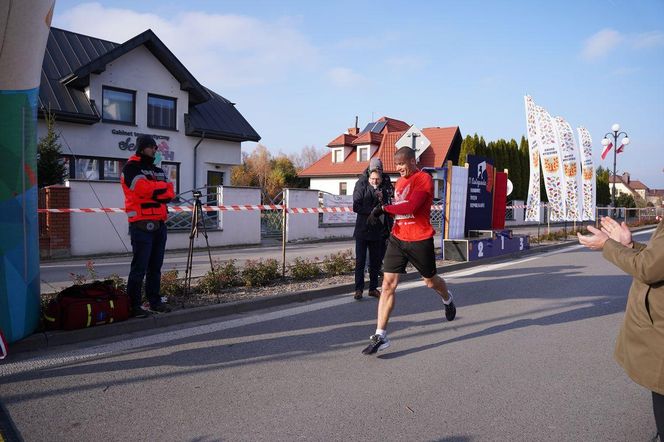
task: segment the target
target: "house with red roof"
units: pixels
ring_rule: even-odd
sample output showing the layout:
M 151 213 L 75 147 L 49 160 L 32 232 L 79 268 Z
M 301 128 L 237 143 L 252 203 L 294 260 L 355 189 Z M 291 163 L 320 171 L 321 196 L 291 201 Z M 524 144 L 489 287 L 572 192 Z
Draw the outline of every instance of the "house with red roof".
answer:
M 399 176 L 394 161 L 394 155 L 397 149 L 403 146 L 415 147 L 418 166 L 423 169 L 441 168 L 449 159 L 457 164 L 460 153 L 462 137 L 458 126 L 419 128 L 400 120 L 388 117 L 383 117 L 370 123 L 360 132 L 358 127 L 349 128 L 347 132 L 341 134 L 328 143 L 329 152 L 318 161 L 299 173 L 299 177 L 311 179 L 309 188 L 316 189 L 337 195 L 350 195 L 359 176 L 367 169 L 372 158 L 378 158 L 383 162 L 384 173 L 390 175 L 394 183 Z
M 664 189 L 651 189 L 642 182 L 641 181 L 632 179 L 629 173 L 627 171 L 621 175 L 609 176 L 609 185 L 611 190 L 615 182 L 616 196 L 622 193 L 630 195 L 635 199 L 640 199 L 656 207 L 660 207 L 664 198 Z

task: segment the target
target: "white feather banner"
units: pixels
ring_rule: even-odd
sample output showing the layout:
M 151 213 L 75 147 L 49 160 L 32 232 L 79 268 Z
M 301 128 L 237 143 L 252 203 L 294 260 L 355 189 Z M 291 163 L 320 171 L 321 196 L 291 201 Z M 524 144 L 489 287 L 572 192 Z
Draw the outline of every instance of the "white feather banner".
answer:
M 584 221 L 589 220 L 595 221 L 596 195 L 596 185 L 595 170 L 592 158 L 592 139 L 588 130 L 584 127 L 577 128 L 579 140 L 579 145 L 582 170 L 582 192 L 583 196 L 582 205 L 583 211 L 582 218 Z
M 563 178 L 565 190 L 564 197 L 566 210 L 565 221 L 582 221 L 582 195 L 581 176 L 579 164 L 579 156 L 572 127 L 564 118 L 557 116 L 554 120 L 559 142 L 562 164 Z
M 525 221 L 540 221 L 540 173 L 539 142 L 537 130 L 535 103 L 531 96 L 524 96 L 525 106 L 529 152 L 530 175 L 525 217 Z
M 559 143 L 553 119 L 545 109 L 539 106 L 535 106 L 536 111 L 537 131 L 539 136 L 540 146 L 540 160 L 541 160 L 546 191 L 549 202 L 549 217 L 550 221 L 564 221 L 566 214 L 566 206 L 564 196 L 566 192 L 563 176 Z

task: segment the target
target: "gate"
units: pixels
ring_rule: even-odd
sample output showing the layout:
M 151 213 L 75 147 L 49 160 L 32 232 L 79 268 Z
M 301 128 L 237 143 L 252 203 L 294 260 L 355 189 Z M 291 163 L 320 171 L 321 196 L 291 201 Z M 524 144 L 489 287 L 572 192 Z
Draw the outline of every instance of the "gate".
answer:
M 282 240 L 283 231 L 283 214 L 281 209 L 275 209 L 271 210 L 261 210 L 261 239 L 273 239 Z M 262 199 L 265 205 L 279 205 L 284 204 L 284 196 L 282 191 L 273 198 L 271 200 L 264 190 L 263 192 Z

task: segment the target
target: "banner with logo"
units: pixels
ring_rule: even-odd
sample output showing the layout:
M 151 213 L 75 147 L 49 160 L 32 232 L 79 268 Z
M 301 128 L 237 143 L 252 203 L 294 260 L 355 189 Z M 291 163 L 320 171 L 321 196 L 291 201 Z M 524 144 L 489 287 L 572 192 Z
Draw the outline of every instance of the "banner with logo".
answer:
M 592 158 L 592 139 L 588 130 L 584 127 L 577 128 L 579 139 L 580 156 L 582 168 L 582 220 L 595 220 L 596 194 L 596 187 L 595 171 Z
M 524 96 L 527 127 L 527 135 L 529 147 L 529 153 L 530 173 L 528 193 L 525 215 L 525 221 L 540 221 L 540 164 L 539 139 L 537 131 L 536 112 L 534 100 L 529 96 Z
M 550 221 L 564 221 L 566 214 L 566 208 L 564 196 L 566 194 L 565 183 L 563 179 L 563 174 L 559 144 L 557 133 L 555 129 L 553 119 L 545 109 L 539 106 L 535 106 L 536 111 L 537 131 L 539 136 L 540 146 L 540 159 L 542 166 L 546 192 L 549 202 L 549 217 Z
M 353 212 L 332 212 L 330 213 L 322 213 L 322 224 L 347 225 L 351 225 L 355 223 L 357 214 Z M 353 208 L 353 195 L 335 195 L 324 193 L 323 196 L 323 207 L 328 207 L 333 208 L 340 207 Z
M 579 157 L 574 135 L 573 131 L 570 125 L 564 118 L 557 116 L 554 121 L 558 137 L 561 155 L 563 176 L 565 192 L 564 196 L 566 211 L 564 221 L 582 221 L 582 195 L 581 176 L 579 168 Z
M 467 186 L 468 191 L 467 195 L 465 231 L 466 235 L 469 230 L 491 230 L 492 222 L 493 191 L 494 171 L 492 160 L 488 158 L 474 155 L 468 155 L 467 160 L 469 164 Z

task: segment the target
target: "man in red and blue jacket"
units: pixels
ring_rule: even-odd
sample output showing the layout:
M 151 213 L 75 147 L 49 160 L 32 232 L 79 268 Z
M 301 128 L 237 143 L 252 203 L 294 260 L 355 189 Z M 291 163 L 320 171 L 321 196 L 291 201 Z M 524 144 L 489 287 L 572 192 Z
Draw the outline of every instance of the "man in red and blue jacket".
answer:
M 167 229 L 165 224 L 168 214 L 167 205 L 175 196 L 173 184 L 167 181 L 166 175 L 162 169 L 154 165 L 154 161 L 157 148 L 155 140 L 151 136 L 139 135 L 136 141 L 136 154 L 129 158 L 122 171 L 121 183 L 125 198 L 125 209 L 128 217 L 133 256 L 127 284 L 127 292 L 131 299 L 133 317 L 147 317 L 148 313 L 141 306 L 141 290 L 145 278 L 145 292 L 150 305 L 150 310 L 158 312 L 167 312 L 171 309 L 161 301 L 160 288 L 161 270 L 167 237 Z

